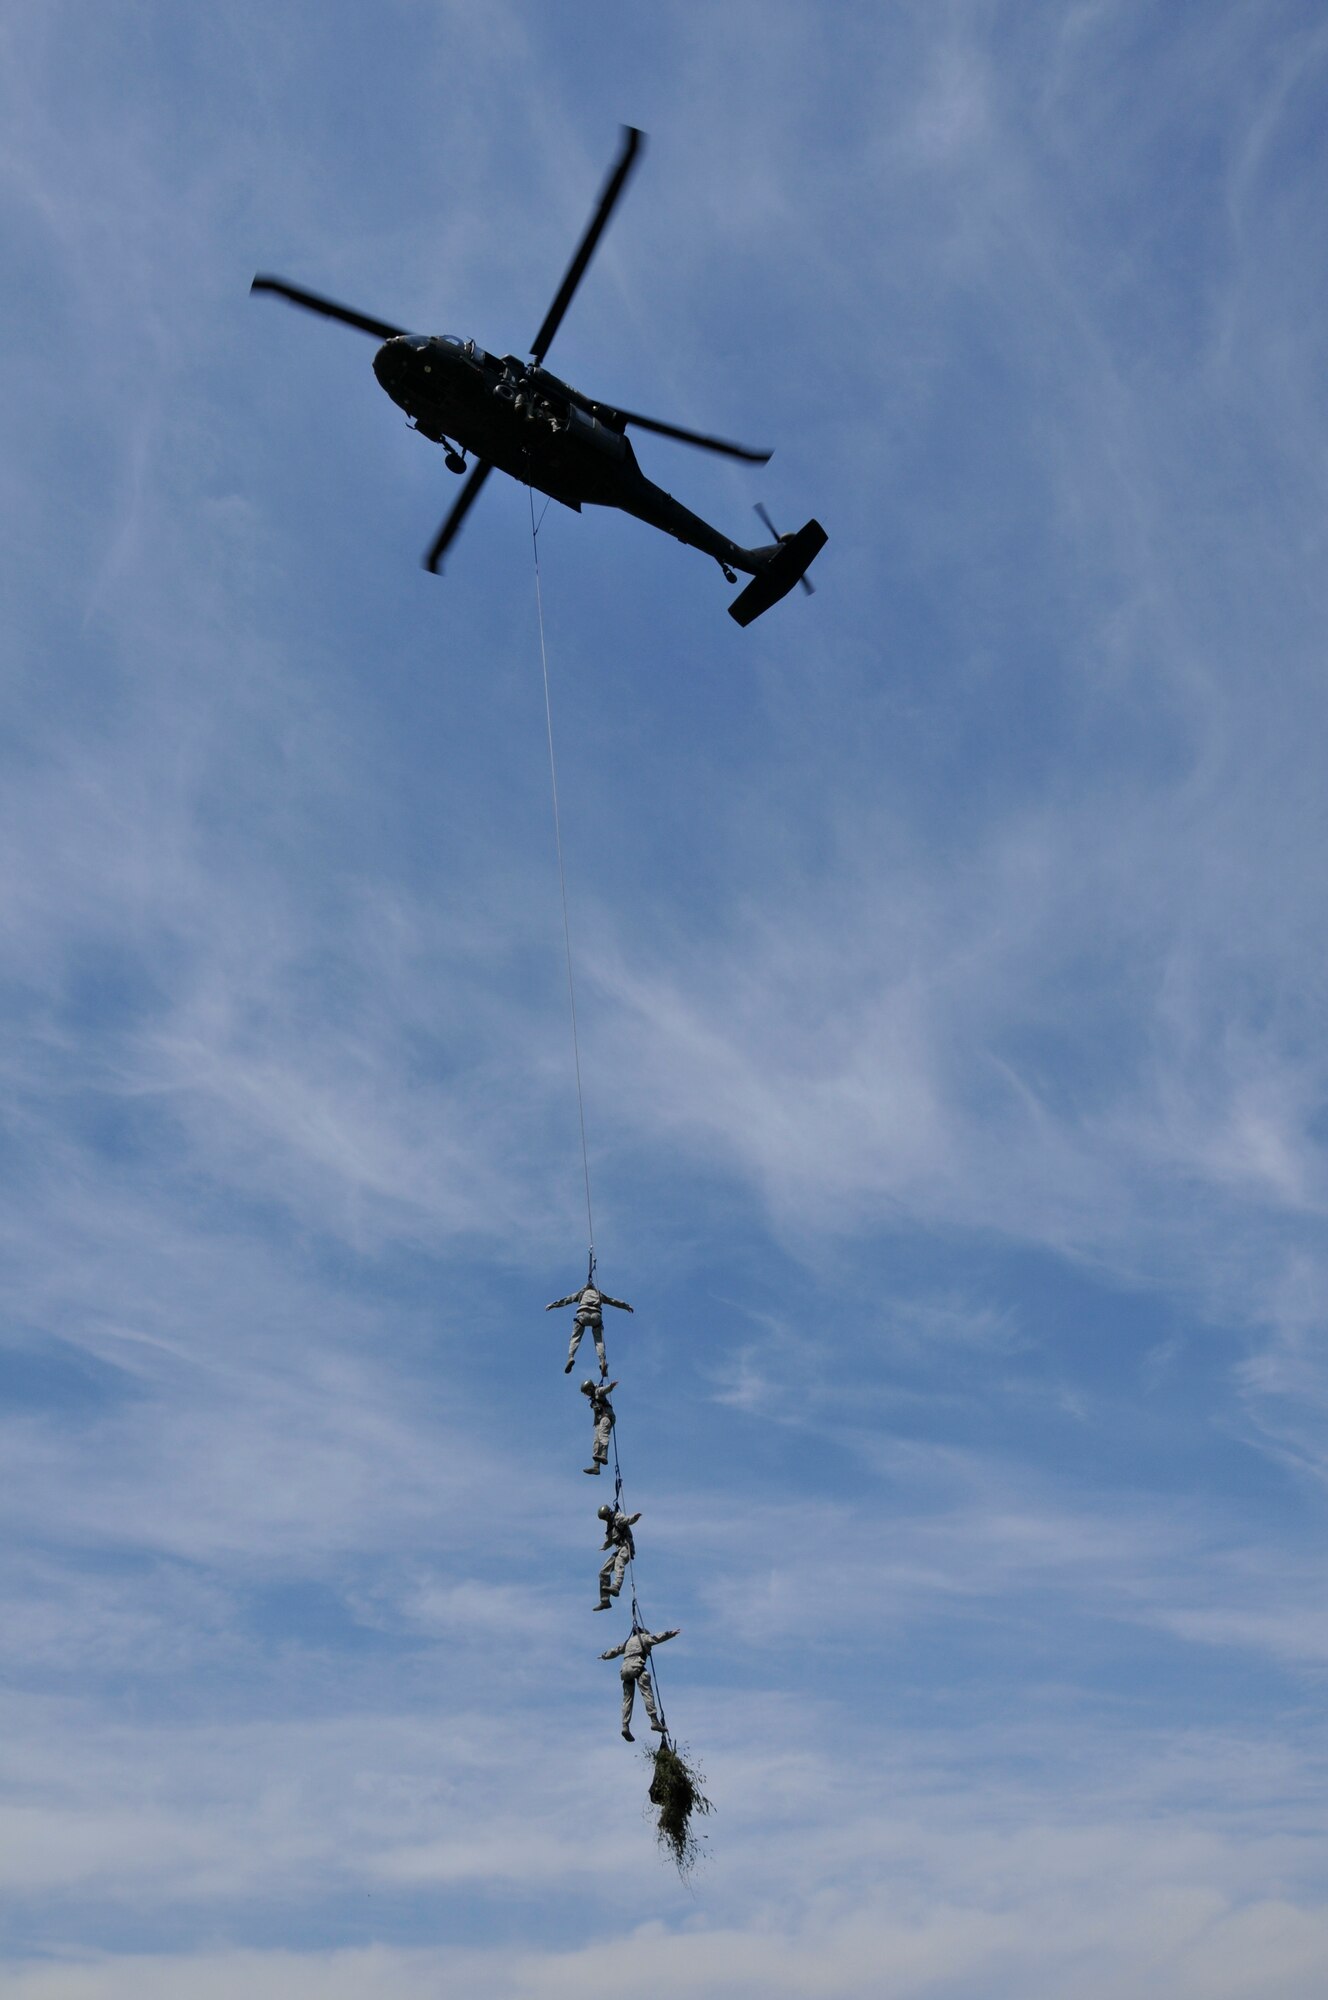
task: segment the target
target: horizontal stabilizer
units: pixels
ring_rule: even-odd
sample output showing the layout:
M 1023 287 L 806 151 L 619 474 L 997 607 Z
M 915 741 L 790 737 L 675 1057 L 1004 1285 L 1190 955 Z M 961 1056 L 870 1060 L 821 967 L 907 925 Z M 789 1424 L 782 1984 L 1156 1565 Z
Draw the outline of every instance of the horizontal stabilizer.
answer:
M 807 569 L 829 537 L 814 518 L 795 533 L 782 541 L 777 551 L 728 608 L 731 616 L 744 628 L 786 595 L 804 576 Z

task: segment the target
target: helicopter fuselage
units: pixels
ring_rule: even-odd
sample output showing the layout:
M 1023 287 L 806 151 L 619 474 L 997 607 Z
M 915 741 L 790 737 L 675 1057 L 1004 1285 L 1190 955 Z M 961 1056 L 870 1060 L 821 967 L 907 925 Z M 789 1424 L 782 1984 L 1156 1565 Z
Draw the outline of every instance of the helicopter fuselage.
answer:
M 723 565 L 755 575 L 769 551 L 744 549 L 708 525 L 644 476 L 617 412 L 580 394 L 541 366 L 490 354 L 476 343 L 452 337 L 404 334 L 385 340 L 374 357 L 374 372 L 381 386 L 423 436 L 489 464 L 575 510 L 587 504 L 618 508 L 708 553 Z

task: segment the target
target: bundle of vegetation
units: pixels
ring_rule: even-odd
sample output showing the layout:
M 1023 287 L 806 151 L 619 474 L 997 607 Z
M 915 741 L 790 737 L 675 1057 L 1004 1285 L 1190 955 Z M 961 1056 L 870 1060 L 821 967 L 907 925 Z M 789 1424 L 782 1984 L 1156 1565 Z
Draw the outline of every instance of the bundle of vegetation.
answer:
M 650 1803 L 657 1811 L 657 1838 L 670 1852 L 681 1875 L 688 1876 L 701 1855 L 700 1838 L 693 1825 L 694 1816 L 711 1814 L 713 1804 L 700 1790 L 705 1775 L 664 1738 L 657 1749 L 647 1753 L 654 1767 L 649 1793 Z

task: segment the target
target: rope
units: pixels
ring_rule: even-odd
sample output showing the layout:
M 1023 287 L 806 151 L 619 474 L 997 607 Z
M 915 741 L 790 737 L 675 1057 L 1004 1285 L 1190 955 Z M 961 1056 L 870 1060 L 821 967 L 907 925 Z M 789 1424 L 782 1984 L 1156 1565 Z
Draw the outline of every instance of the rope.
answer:
M 556 765 L 538 547 L 538 535 L 548 503 L 536 523 L 532 486 L 529 490 L 532 543 L 554 823 L 563 919 L 567 978 L 589 1240 L 588 1283 L 593 1282 L 596 1261 L 591 1193 L 573 971 L 573 961 L 563 848 L 561 834 Z M 657 1669 L 652 1650 L 644 1668 L 651 1676 L 661 1729 L 661 1745 L 668 1746 L 670 1741 Z M 630 1587 L 631 1626 L 633 1632 L 647 1631 L 637 1597 L 633 1554 L 625 1567 Z M 615 1428 L 611 1431 L 614 1471 L 614 1511 L 626 1512 L 622 1499 L 623 1483 Z
M 567 979 L 588 1229 L 590 1269 L 592 1276 L 595 1262 L 593 1218 L 575 997 L 568 903 L 560 820 L 554 742 L 538 548 L 539 524 L 535 520 L 532 487 L 529 493 L 534 568 L 554 824 L 564 930 Z

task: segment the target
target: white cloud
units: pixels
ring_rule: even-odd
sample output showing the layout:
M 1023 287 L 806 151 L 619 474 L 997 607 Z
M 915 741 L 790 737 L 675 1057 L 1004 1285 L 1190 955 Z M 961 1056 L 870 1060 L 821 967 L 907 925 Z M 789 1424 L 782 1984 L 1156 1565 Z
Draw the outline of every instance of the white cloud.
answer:
M 771 1911 L 745 1929 L 697 1915 L 677 1930 L 652 1921 L 581 1948 L 541 1955 L 516 1947 L 488 1950 L 360 1948 L 338 1952 L 231 1952 L 22 1967 L 9 1989 L 25 2000 L 116 2000 L 123 1994 L 213 1993 L 370 1995 L 383 2000 L 445 1989 L 539 2000 L 620 1993 L 624 1958 L 670 1992 L 740 2000 L 763 1993 L 917 1997 L 977 1985 L 994 1999 L 1060 1994 L 1068 1981 L 1096 2000 L 1124 1990 L 1176 2000 L 1268 1993 L 1278 2000 L 1313 2000 L 1328 1950 L 1328 1923 L 1321 1907 L 1240 1880 L 1251 1857 L 1233 1842 L 1195 1842 L 1169 1826 L 1146 1836 L 1108 1825 L 1077 1841 L 1048 1826 L 952 1846 L 950 1864 L 929 1853 L 912 1894 L 888 1879 L 860 1896 L 831 1895 L 796 1923 Z

